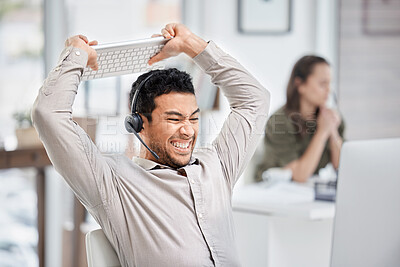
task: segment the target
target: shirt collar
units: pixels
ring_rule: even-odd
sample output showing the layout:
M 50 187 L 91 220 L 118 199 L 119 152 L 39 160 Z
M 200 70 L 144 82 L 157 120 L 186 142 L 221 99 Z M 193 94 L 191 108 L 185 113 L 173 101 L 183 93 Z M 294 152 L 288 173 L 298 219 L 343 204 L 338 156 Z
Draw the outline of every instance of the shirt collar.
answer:
M 133 157 L 132 160 L 135 163 L 146 170 L 151 170 L 156 168 L 167 169 L 174 169 L 172 167 L 160 164 L 151 160 L 146 159 L 138 157 Z M 189 162 L 186 166 L 195 164 L 197 165 L 199 164 L 199 160 L 196 158 L 195 158 L 192 156 Z

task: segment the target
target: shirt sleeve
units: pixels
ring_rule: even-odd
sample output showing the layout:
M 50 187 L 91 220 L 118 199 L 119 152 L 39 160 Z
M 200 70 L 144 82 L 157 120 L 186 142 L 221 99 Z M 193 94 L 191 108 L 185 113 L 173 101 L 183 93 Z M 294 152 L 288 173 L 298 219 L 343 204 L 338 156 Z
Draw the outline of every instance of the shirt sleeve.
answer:
M 56 170 L 61 174 L 77 196 L 80 201 L 88 208 L 94 207 L 106 201 L 115 194 L 115 190 L 112 185 L 112 181 L 105 179 L 105 177 L 111 177 L 111 170 L 103 157 L 95 145 L 86 133 L 72 118 L 72 107 L 78 88 L 83 70 L 87 63 L 88 57 L 87 53 L 80 49 L 72 47 L 66 47 L 62 53 L 58 64 L 50 73 L 40 89 L 32 110 L 32 119 L 35 127 L 51 161 Z
M 232 188 L 244 170 L 254 153 L 260 139 L 263 135 L 264 128 L 268 115 L 270 99 L 269 93 L 251 74 L 232 57 L 224 52 L 211 41 L 210 41 L 206 49 L 194 58 L 195 62 L 210 76 L 213 83 L 220 88 L 229 101 L 231 111 L 226 120 L 219 134 L 213 143 L 213 148 L 217 151 L 225 178 L 230 184 Z

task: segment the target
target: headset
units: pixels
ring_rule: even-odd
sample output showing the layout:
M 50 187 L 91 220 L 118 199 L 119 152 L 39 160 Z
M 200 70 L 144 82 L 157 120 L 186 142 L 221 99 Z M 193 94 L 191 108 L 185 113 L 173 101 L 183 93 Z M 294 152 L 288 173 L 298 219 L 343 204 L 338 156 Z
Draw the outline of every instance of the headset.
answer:
M 153 150 L 152 150 L 147 146 L 141 138 L 138 133 L 143 129 L 143 121 L 141 117 L 137 111 L 136 112 L 137 105 L 137 101 L 139 94 L 140 91 L 145 84 L 154 74 L 152 73 L 141 82 L 136 90 L 132 100 L 131 107 L 131 114 L 127 115 L 125 119 L 125 126 L 126 130 L 130 133 L 133 133 L 139 140 L 149 151 L 158 161 L 159 157 Z

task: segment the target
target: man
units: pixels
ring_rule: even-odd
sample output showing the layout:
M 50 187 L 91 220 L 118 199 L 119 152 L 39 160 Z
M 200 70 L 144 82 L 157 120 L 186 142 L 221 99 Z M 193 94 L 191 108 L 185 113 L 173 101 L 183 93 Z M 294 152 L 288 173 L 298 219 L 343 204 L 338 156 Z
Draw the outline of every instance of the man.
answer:
M 149 151 L 143 150 L 138 158 L 132 160 L 122 155 L 103 156 L 84 132 L 72 119 L 72 106 L 83 69 L 86 65 L 97 69 L 96 53 L 90 46 L 97 42 L 90 42 L 83 36 L 75 36 L 68 39 L 59 64 L 48 76 L 37 97 L 32 114 L 34 124 L 56 169 L 65 179 L 80 200 L 101 226 L 116 251 L 123 266 L 239 266 L 235 245 L 231 201 L 233 187 L 252 156 L 265 126 L 269 104 L 269 94 L 241 65 L 211 42 L 207 43 L 181 24 L 168 24 L 161 32 L 165 38 L 175 37 L 167 43 L 159 54 L 150 59 L 149 64 L 183 53 L 191 57 L 212 79 L 213 83 L 220 87 L 230 102 L 231 112 L 225 122 L 220 133 L 209 148 L 194 151 L 198 128 L 198 108 L 193 92 L 187 88 L 181 92 L 174 83 L 169 84 L 170 91 L 154 97 L 154 107 L 146 114 L 140 114 L 143 120 L 143 128 L 140 134 L 143 139 L 160 157 L 157 161 Z M 143 95 L 162 79 L 162 73 L 156 73 L 154 77 L 150 77 L 143 89 Z M 138 79 L 143 80 L 149 73 Z

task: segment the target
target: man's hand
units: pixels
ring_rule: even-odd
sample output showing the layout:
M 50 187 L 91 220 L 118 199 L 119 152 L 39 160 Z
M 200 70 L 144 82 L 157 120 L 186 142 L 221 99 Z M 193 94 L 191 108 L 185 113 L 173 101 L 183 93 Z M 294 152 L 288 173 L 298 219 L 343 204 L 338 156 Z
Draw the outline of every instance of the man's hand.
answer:
M 69 38 L 65 41 L 65 46 L 71 46 L 82 49 L 82 50 L 86 51 L 88 55 L 88 59 L 87 66 L 93 69 L 93 70 L 97 70 L 98 69 L 97 56 L 97 52 L 90 46 L 96 45 L 99 43 L 95 40 L 89 42 L 86 36 L 82 35 L 77 35 Z
M 165 26 L 161 31 L 162 35 L 154 35 L 151 37 L 162 36 L 167 39 L 173 38 L 169 41 L 168 41 L 161 51 L 156 55 L 149 60 L 149 66 L 157 62 L 165 59 L 171 57 L 176 56 L 181 53 L 185 53 L 192 58 L 193 58 L 202 51 L 206 48 L 207 44 L 205 41 L 190 31 L 185 25 L 176 23 L 172 23 Z

